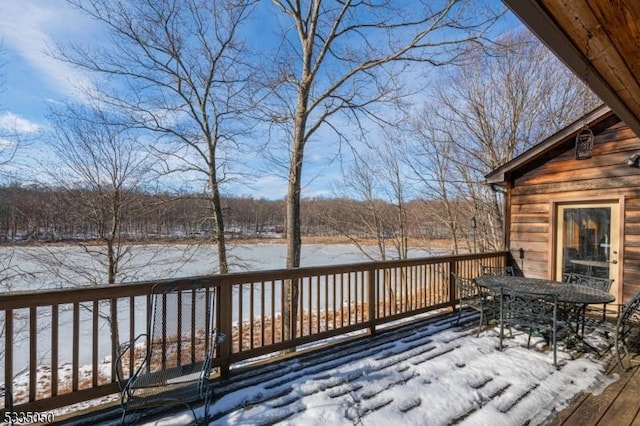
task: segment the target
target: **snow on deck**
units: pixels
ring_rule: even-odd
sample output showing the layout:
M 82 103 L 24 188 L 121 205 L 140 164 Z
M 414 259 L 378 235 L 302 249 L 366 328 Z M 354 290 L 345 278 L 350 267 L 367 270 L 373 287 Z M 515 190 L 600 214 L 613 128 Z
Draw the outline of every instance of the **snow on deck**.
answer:
M 458 327 L 455 316 L 434 319 L 392 330 L 256 368 L 233 373 L 229 379 L 219 382 L 215 388 L 216 397 L 209 409 L 210 425 L 378 425 L 384 426 L 399 425 L 501 425 L 544 424 L 583 391 L 598 392 L 618 378 L 605 376 L 606 360 L 591 352 L 583 353 L 560 346 L 558 350 L 559 370 L 553 366 L 552 353 L 541 338 L 532 338 L 531 349 L 526 349 L 526 334 L 514 330 L 514 339 L 505 339 L 506 350 L 498 351 L 498 329 L 487 329 L 475 338 L 478 315 L 466 314 Z M 148 423 L 158 425 L 188 424 L 193 421 L 189 414 L 183 413 Z M 594 333 L 588 337 L 592 345 L 606 347 L 607 341 Z M 200 406 L 195 412 L 201 416 L 205 412 Z

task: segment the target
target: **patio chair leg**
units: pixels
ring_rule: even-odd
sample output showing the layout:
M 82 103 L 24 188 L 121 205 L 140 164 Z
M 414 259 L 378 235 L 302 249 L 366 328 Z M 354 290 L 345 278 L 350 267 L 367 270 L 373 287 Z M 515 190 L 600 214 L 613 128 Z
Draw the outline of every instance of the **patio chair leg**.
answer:
M 503 347 L 502 342 L 504 330 L 503 315 L 503 299 L 501 296 L 500 301 L 499 319 L 500 327 L 500 339 L 499 350 L 502 351 Z
M 208 388 L 205 394 L 204 405 L 204 417 L 202 423 L 202 425 L 208 425 L 209 419 L 208 421 L 209 413 L 209 405 L 211 401 L 213 398 L 213 388 Z

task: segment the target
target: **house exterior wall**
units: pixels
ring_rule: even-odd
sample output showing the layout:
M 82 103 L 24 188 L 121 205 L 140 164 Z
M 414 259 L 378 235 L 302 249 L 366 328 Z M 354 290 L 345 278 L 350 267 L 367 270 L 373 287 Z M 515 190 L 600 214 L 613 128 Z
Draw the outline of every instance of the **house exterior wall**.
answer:
M 508 247 L 515 261 L 527 277 L 553 278 L 553 265 L 554 243 L 553 239 L 554 213 L 554 203 L 572 201 L 620 200 L 622 221 L 620 228 L 621 253 L 619 258 L 623 263 L 620 269 L 619 294 L 625 302 L 640 289 L 640 169 L 631 167 L 626 164 L 630 155 L 640 151 L 640 139 L 623 123 L 618 122 L 595 135 L 592 159 L 576 160 L 573 144 L 568 143 L 553 156 L 529 165 L 526 170 L 514 175 L 509 179 L 508 228 Z M 524 259 L 519 259 L 520 248 L 524 249 Z

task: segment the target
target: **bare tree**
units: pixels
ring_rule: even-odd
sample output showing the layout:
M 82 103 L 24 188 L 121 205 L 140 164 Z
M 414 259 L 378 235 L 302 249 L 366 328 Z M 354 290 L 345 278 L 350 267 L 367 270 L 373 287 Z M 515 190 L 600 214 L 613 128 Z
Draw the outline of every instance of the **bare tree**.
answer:
M 470 248 L 469 239 L 472 235 L 471 218 L 476 218 L 480 250 L 503 248 L 503 235 L 504 213 L 501 193 L 492 191 L 484 182 L 485 175 L 596 106 L 596 98 L 542 45 L 528 32 L 506 35 L 489 53 L 484 49 L 472 50 L 466 64 L 443 77 L 436 92 L 434 101 L 413 118 L 415 139 L 414 152 L 408 157 L 415 172 L 414 177 L 421 182 L 427 194 L 436 193 L 448 205 L 458 204 L 457 210 L 447 208 L 447 216 L 455 251 L 460 236 Z
M 294 268 L 300 265 L 301 240 L 300 219 L 300 203 L 302 187 L 304 156 L 307 145 L 323 127 L 333 130 L 335 139 L 349 141 L 353 130 L 365 125 L 364 120 L 385 121 L 385 116 L 377 107 L 384 104 L 393 105 L 400 99 L 402 86 L 401 77 L 405 72 L 407 76 L 416 71 L 408 67 L 408 63 L 421 62 L 435 66 L 454 63 L 469 44 L 481 42 L 484 32 L 496 18 L 468 8 L 468 2 L 455 0 L 431 1 L 414 1 L 409 9 L 405 2 L 386 0 L 363 2 L 310 0 L 303 2 L 287 0 L 273 0 L 286 26 L 283 31 L 281 49 L 275 63 L 277 68 L 275 78 L 271 80 L 275 101 L 271 115 L 273 122 L 280 124 L 289 139 L 289 155 L 287 205 L 287 267 Z M 295 310 L 297 295 L 296 286 L 293 282 L 287 298 L 290 309 Z M 296 316 L 289 317 L 290 312 L 285 311 L 285 321 Z
M 6 171 L 3 166 L 7 165 L 13 161 L 18 151 L 20 144 L 20 133 L 17 128 L 17 123 L 11 123 L 12 120 L 5 119 L 3 123 L 0 123 L 0 176 L 7 175 Z M 1 38 L 0 40 L 0 95 L 4 92 L 5 88 L 4 83 L 4 76 L 3 69 L 5 65 L 3 58 L 4 54 L 4 48 Z M 7 119 L 9 116 L 5 116 Z
M 353 159 L 349 167 L 343 170 L 339 198 L 331 204 L 339 203 L 342 209 L 338 214 L 328 205 L 322 219 L 341 235 L 346 237 L 366 256 L 372 260 L 407 259 L 409 247 L 408 240 L 409 236 L 405 189 L 406 182 L 403 174 L 395 132 L 389 131 L 376 136 L 380 141 L 375 144 L 362 144 L 352 151 Z M 362 237 L 373 237 L 377 250 L 376 254 L 361 244 Z M 361 202 L 355 203 L 350 197 L 354 197 Z
M 148 179 L 152 164 L 148 154 L 135 131 L 126 126 L 119 125 L 117 117 L 95 107 L 69 105 L 62 109 L 55 110 L 51 116 L 54 131 L 50 140 L 58 167 L 51 171 L 51 177 L 59 191 L 61 201 L 69 215 L 88 215 L 83 219 L 90 221 L 100 244 L 96 245 L 91 241 L 82 245 L 85 251 L 98 261 L 106 272 L 106 283 L 111 284 L 121 281 L 120 270 L 131 249 L 130 236 L 125 233 L 125 218 L 143 215 L 144 210 L 137 195 Z M 90 281 L 100 285 L 103 281 L 101 277 L 94 277 Z
M 457 201 L 462 198 L 460 179 L 456 179 L 458 172 L 453 160 L 455 156 L 450 133 L 432 124 L 437 116 L 437 106 L 430 106 L 423 109 L 419 117 L 412 120 L 412 141 L 406 145 L 403 154 L 403 161 L 413 171 L 412 180 L 418 189 L 418 193 L 423 195 L 424 206 L 429 215 L 448 230 L 451 243 L 451 253 L 458 254 L 460 250 L 459 232 L 461 219 Z M 438 120 L 438 124 L 446 124 Z
M 230 171 L 231 160 L 248 128 L 244 112 L 249 102 L 248 73 L 244 64 L 246 52 L 239 38 L 240 28 L 256 1 L 215 0 L 134 0 L 126 2 L 114 2 L 110 0 L 67 0 L 106 27 L 111 35 L 111 45 L 103 48 L 89 48 L 80 45 L 60 46 L 57 55 L 60 59 L 102 76 L 111 84 L 91 95 L 101 101 L 119 109 L 137 126 L 155 133 L 158 137 L 156 152 L 165 158 L 166 172 L 180 172 L 183 179 L 199 176 L 207 191 L 216 233 L 219 272 L 228 273 L 221 191 Z
M 32 279 L 33 275 L 32 271 L 25 270 L 22 266 L 20 256 L 17 255 L 15 248 L 3 247 L 0 250 L 0 293 L 8 293 L 25 289 L 20 286 L 20 281 Z M 12 326 L 13 330 L 12 341 L 15 346 L 29 339 L 29 315 L 23 310 L 16 310 L 12 312 Z M 6 310 L 0 313 L 0 362 L 4 362 L 5 350 L 4 345 L 6 341 Z M 42 324 L 39 324 L 40 327 L 46 327 Z
M 118 117 L 98 108 L 78 105 L 68 105 L 52 112 L 50 119 L 54 130 L 49 140 L 55 157 L 55 166 L 49 165 L 50 177 L 58 189 L 59 202 L 73 221 L 73 215 L 81 215 L 83 221 L 89 222 L 97 240 L 91 239 L 79 244 L 94 265 L 87 266 L 87 259 L 77 259 L 55 250 L 47 250 L 46 255 L 38 251 L 39 261 L 49 265 L 50 271 L 57 271 L 57 275 L 62 278 L 68 276 L 70 282 L 79 284 L 86 283 L 93 285 L 113 284 L 136 277 L 128 276 L 127 265 L 133 261 L 131 239 L 125 230 L 125 218 L 143 215 L 144 209 L 139 203 L 138 195 L 149 175 L 151 164 L 148 153 L 139 141 L 135 130 L 117 123 L 121 122 Z M 117 325 L 110 323 L 111 314 L 99 314 L 109 323 L 114 340 L 119 341 Z M 107 310 L 117 309 L 115 303 L 111 303 Z

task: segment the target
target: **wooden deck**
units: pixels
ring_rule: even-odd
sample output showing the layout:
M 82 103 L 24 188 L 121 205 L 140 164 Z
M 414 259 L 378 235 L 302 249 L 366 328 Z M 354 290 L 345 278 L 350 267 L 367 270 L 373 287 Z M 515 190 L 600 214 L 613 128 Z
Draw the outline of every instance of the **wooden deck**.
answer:
M 308 409 L 301 401 L 307 394 L 322 397 L 325 393 L 334 406 L 343 408 L 355 404 L 356 411 L 345 411 L 345 416 L 355 413 L 366 418 L 368 424 L 378 424 L 380 419 L 393 418 L 394 422 L 411 424 L 411 416 L 426 416 L 435 409 L 428 390 L 437 380 L 452 381 L 451 374 L 467 382 L 463 377 L 474 369 L 472 358 L 460 358 L 471 342 L 472 351 L 497 356 L 517 357 L 519 350 L 514 348 L 502 353 L 479 346 L 483 338 L 475 338 L 476 314 L 470 313 L 456 326 L 457 315 L 447 314 L 385 330 L 318 350 L 302 353 L 232 372 L 230 377 L 215 382 L 216 400 L 209 410 L 211 425 L 225 425 L 233 419 L 238 424 L 245 416 L 248 424 L 276 425 L 283 421 L 294 421 Z M 495 418 L 498 424 L 540 424 L 541 418 L 532 408 L 531 401 L 542 401 L 540 392 L 547 393 L 547 402 L 552 405 L 554 396 L 574 376 L 563 367 L 538 374 L 524 388 L 512 383 L 508 375 L 503 377 L 492 373 L 477 379 L 478 385 L 469 391 L 473 401 L 463 408 L 448 405 L 438 408 L 451 411 L 448 425 L 478 424 L 478 418 Z M 608 372 L 618 372 L 620 379 L 612 383 L 599 395 L 586 394 L 578 396 L 574 403 L 551 420 L 547 417 L 542 424 L 565 425 L 625 425 L 638 424 L 640 373 L 635 369 L 628 373 L 619 370 L 612 361 Z M 114 406 L 70 418 L 62 423 L 72 425 L 119 424 L 119 408 Z M 418 390 L 410 402 L 396 398 L 398 388 L 415 385 Z M 371 375 L 345 368 L 366 358 L 370 358 Z M 432 370 L 435 364 L 448 357 L 452 358 L 443 364 L 456 366 L 442 371 Z M 538 385 L 546 381 L 558 382 L 556 389 Z M 302 378 L 308 379 L 303 389 L 294 383 Z M 162 409 L 157 415 L 166 420 L 168 413 Z M 496 345 L 495 336 L 488 335 L 491 345 Z M 145 421 L 155 417 L 148 412 Z M 496 364 L 504 366 L 498 358 Z M 613 358 L 610 352 L 604 357 Z M 466 397 L 460 393 L 460 400 Z
M 605 426 L 614 425 L 619 426 L 640 425 L 640 369 L 637 365 L 629 371 L 625 371 L 619 366 L 614 357 L 608 370 L 609 374 L 617 374 L 621 377 L 597 395 L 586 393 L 579 397 L 571 406 L 560 412 L 551 425 L 556 426 L 570 426 L 574 425 L 587 426 Z

